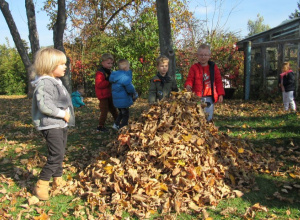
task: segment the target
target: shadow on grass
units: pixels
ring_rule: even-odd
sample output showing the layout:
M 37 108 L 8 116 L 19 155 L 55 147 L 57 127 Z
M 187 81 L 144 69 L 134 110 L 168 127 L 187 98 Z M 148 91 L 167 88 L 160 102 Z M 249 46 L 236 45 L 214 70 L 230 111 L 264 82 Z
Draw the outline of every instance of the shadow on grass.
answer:
M 285 179 L 279 178 L 274 179 L 272 176 L 264 174 L 265 175 L 256 175 L 256 181 L 259 191 L 253 191 L 244 195 L 243 198 L 244 199 L 251 202 L 251 204 L 259 203 L 264 206 L 266 206 L 270 208 L 274 207 L 281 208 L 289 208 L 287 207 L 298 209 L 300 204 L 298 192 L 299 191 L 295 188 L 286 191 L 288 193 L 280 191 L 286 186 L 291 186 L 294 184 L 299 183 L 299 179 L 298 181 L 290 178 Z M 276 197 L 279 192 L 281 196 Z
M 256 151 L 262 154 L 269 161 L 278 165 L 278 170 L 285 175 L 278 177 L 263 173 L 256 174 L 256 178 L 257 189 L 245 194 L 242 198 L 233 199 L 242 203 L 246 203 L 245 208 L 258 203 L 261 205 L 273 210 L 274 214 L 276 212 L 282 216 L 287 216 L 286 219 L 291 218 L 300 217 L 300 213 L 299 208 L 300 204 L 299 195 L 299 189 L 292 186 L 295 184 L 300 185 L 300 180 L 296 178 L 294 179 L 288 175 L 291 170 L 299 166 L 299 159 L 297 160 L 298 155 L 300 155 L 300 123 L 295 113 L 290 114 L 273 116 L 248 117 L 234 116 L 228 117 L 220 115 L 216 115 L 216 123 L 219 127 L 219 130 L 225 133 L 229 131 L 234 136 L 241 136 L 245 139 L 249 140 Z M 292 216 L 288 216 L 285 212 L 288 210 L 293 210 Z M 215 212 L 220 213 L 219 211 Z
M 246 132 L 250 132 L 258 134 L 261 136 L 259 139 L 274 139 L 279 138 L 288 139 L 292 138 L 299 139 L 300 129 L 300 124 L 296 122 L 298 122 L 297 116 L 295 113 L 291 113 L 291 114 L 275 116 L 275 117 L 270 116 L 252 117 L 243 117 L 237 116 L 227 117 L 220 115 L 216 115 L 217 120 L 216 121 L 220 131 L 227 132 L 229 129 L 231 133 L 241 134 L 245 134 Z
M 37 154 L 42 155 L 46 153 L 46 149 L 43 145 L 43 137 L 33 127 L 30 113 L 31 105 L 31 99 L 29 99 L 24 96 L 20 98 L 15 98 L 19 96 L 12 96 L 12 98 L 5 98 L 1 97 L 0 116 L 0 123 L 1 127 L 0 136 L 4 137 L 0 141 L 1 150 L 0 163 L 0 173 L 5 175 L 6 178 L 11 178 L 17 184 L 15 185 L 21 188 L 27 186 L 36 181 L 36 178 L 30 167 L 35 167 L 34 161 L 29 161 Z M 24 162 L 28 159 L 28 163 Z

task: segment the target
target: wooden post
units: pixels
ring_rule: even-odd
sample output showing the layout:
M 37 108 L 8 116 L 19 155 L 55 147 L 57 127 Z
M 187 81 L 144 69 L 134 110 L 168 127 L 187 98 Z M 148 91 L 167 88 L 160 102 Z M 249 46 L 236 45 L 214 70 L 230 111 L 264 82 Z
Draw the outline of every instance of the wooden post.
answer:
M 300 43 L 298 43 L 297 60 L 297 69 L 295 71 L 296 79 L 295 77 L 296 81 L 295 96 L 294 98 L 297 99 L 295 98 L 299 97 L 299 93 L 300 77 L 299 79 L 300 75 L 299 73 L 300 69 Z
M 175 60 L 175 54 L 173 48 L 172 38 L 171 31 L 170 18 L 169 13 L 168 0 L 156 0 L 157 16 L 158 20 L 159 32 L 160 50 L 161 54 L 166 56 L 170 59 L 169 64 L 169 69 L 168 73 L 171 77 L 175 78 L 176 65 Z
M 245 97 L 244 98 L 245 100 L 249 100 L 250 94 L 250 84 L 251 66 L 251 42 L 249 41 L 244 43 L 244 78 L 244 93 Z
M 277 71 L 278 77 L 281 72 L 282 65 L 285 60 L 285 48 L 286 48 L 285 44 L 279 43 L 278 46 L 278 60 L 277 67 Z
M 267 84 L 266 79 L 268 71 L 269 71 L 270 65 L 266 65 L 270 63 L 268 62 L 267 61 L 267 47 L 263 45 L 262 45 L 260 49 L 261 51 L 262 57 L 261 55 L 262 63 L 262 73 L 260 77 L 260 81 L 259 84 L 264 91 L 266 91 L 267 87 Z

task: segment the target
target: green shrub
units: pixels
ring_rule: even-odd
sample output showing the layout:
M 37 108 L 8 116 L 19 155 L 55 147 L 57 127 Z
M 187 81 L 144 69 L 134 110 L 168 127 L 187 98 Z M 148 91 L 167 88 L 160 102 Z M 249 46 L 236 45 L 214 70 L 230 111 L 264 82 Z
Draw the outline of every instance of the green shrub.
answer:
M 21 94 L 25 94 L 26 92 L 26 72 L 25 68 L 16 48 L 10 48 L 9 46 L 5 45 L 0 45 L 0 94 L 6 95 Z

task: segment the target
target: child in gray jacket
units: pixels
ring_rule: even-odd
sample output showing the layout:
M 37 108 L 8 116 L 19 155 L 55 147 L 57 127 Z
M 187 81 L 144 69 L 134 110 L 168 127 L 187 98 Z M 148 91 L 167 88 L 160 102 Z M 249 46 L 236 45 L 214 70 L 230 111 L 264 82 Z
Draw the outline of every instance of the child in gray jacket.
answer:
M 75 126 L 75 118 L 71 99 L 69 94 L 59 78 L 64 76 L 66 68 L 66 57 L 64 53 L 58 50 L 51 48 L 44 48 L 39 50 L 36 54 L 33 68 L 37 78 L 32 83 L 34 90 L 32 102 L 32 116 L 34 125 L 43 135 L 46 140 L 48 152 L 47 161 L 40 174 L 39 179 L 34 189 L 35 195 L 41 200 L 49 200 L 49 181 L 53 176 L 53 183 L 52 187 L 58 187 L 65 183 L 62 178 L 63 170 L 62 166 L 67 142 L 67 126 Z

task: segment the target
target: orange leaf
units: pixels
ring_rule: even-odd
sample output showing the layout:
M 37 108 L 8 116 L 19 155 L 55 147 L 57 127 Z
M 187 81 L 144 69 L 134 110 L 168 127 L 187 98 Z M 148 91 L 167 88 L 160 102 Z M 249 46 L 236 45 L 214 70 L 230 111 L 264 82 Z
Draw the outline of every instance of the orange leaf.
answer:
M 243 148 L 239 148 L 238 151 L 238 153 L 244 153 L 244 149 Z
M 40 216 L 36 217 L 34 217 L 34 220 L 49 220 L 50 218 L 47 214 L 43 212 Z
M 121 143 L 121 145 L 126 145 L 126 143 L 129 147 L 130 145 L 130 135 L 122 134 L 120 134 L 118 138 L 118 139 Z

